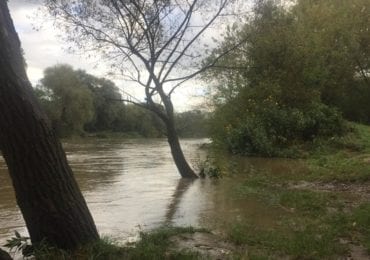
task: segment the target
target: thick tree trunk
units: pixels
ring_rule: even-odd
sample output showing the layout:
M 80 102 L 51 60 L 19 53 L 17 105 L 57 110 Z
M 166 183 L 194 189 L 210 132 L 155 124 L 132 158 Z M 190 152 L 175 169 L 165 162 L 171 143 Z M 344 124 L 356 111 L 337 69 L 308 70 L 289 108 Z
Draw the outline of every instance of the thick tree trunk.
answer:
M 60 248 L 67 249 L 73 249 L 82 244 L 95 240 L 99 238 L 94 222 L 72 173 L 61 145 L 51 128 L 45 115 L 40 109 L 34 96 L 24 68 L 24 62 L 20 49 L 20 43 L 11 19 L 6 1 L 1 0 L 0 5 L 0 135 L 0 148 L 6 161 L 15 191 L 17 200 L 27 226 L 32 242 L 36 244 L 44 239 L 48 242 Z
M 0 260 L 12 260 L 11 256 L 6 252 L 4 251 L 0 248 Z
M 167 133 L 167 137 L 168 141 L 171 151 L 172 156 L 179 172 L 182 177 L 185 178 L 198 178 L 198 177 L 189 165 L 185 158 L 185 157 L 181 148 L 178 136 L 173 122 L 170 121 L 166 123 Z

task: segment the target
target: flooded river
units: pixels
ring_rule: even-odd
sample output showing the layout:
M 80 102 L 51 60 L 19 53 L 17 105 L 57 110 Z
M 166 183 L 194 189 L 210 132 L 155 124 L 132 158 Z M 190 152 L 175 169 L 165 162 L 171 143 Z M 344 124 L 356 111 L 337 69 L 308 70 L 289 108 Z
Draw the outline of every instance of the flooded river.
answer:
M 246 218 L 253 219 L 258 225 L 270 225 L 272 213 L 257 201 L 239 200 L 229 196 L 234 184 L 241 181 L 240 178 L 225 178 L 221 180 L 199 180 L 191 181 L 181 180 L 172 160 L 167 142 L 160 139 L 136 139 L 130 140 L 86 139 L 84 140 L 64 143 L 69 162 L 73 169 L 77 180 L 88 204 L 100 233 L 124 241 L 134 240 L 140 230 L 148 230 L 166 224 L 186 226 L 201 226 L 216 229 L 225 223 L 240 218 Z M 4 161 L 1 157 L 0 162 L 0 245 L 3 245 L 5 240 L 13 235 L 15 230 L 19 231 L 23 236 L 27 234 L 21 214 L 16 205 L 14 194 Z M 201 158 L 205 159 L 205 152 L 198 147 L 208 139 L 188 139 L 182 141 L 184 153 L 191 164 L 196 165 Z M 257 167 L 275 171 L 288 171 L 291 169 L 281 168 L 282 163 L 256 159 L 246 160 L 242 166 L 243 170 Z M 277 211 L 273 213 L 275 217 L 281 212 Z

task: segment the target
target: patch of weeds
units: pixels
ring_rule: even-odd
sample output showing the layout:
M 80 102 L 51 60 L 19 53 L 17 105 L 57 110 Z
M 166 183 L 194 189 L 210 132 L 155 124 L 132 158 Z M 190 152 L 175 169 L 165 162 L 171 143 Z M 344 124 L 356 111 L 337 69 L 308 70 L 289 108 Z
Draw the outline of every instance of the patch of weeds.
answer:
M 126 259 L 199 259 L 199 254 L 193 252 L 183 251 L 170 251 L 171 244 L 170 237 L 181 234 L 188 233 L 192 234 L 196 232 L 205 232 L 205 229 L 196 229 L 192 227 L 163 227 L 148 233 L 141 232 L 140 236 L 140 240 L 136 243 L 134 247 L 127 249 Z
M 308 225 L 301 230 L 295 231 L 281 229 L 283 230 L 261 230 L 255 227 L 236 224 L 230 229 L 229 240 L 238 245 L 246 245 L 249 251 L 256 256 L 261 256 L 262 259 L 268 259 L 270 254 L 277 255 L 291 256 L 294 258 L 317 259 L 322 259 L 322 257 L 328 257 L 342 255 L 347 252 L 347 248 L 339 243 L 336 238 L 337 232 L 329 232 L 330 227 L 319 227 L 312 225 Z
M 310 259 L 334 258 L 344 255 L 348 252 L 347 246 L 339 243 L 339 238 L 349 237 L 351 232 L 352 224 L 349 216 L 342 211 L 342 207 L 340 199 L 337 194 L 315 192 L 311 191 L 274 189 L 275 196 L 279 196 L 279 203 L 285 207 L 295 209 L 276 222 L 278 224 L 273 229 L 257 226 L 252 223 L 234 223 L 229 228 L 228 235 L 228 239 L 237 245 L 247 247 L 248 260 L 252 255 L 258 259 L 275 259 L 278 257 L 286 257 Z M 334 213 L 327 210 L 328 206 L 337 210 Z
M 370 127 L 356 124 L 352 124 L 352 131 L 348 134 L 342 137 L 334 138 L 323 143 L 315 149 L 312 150 L 311 155 L 307 161 L 310 172 L 305 179 L 310 180 L 333 181 L 348 182 L 355 182 L 353 181 L 364 182 L 370 180 L 369 164 L 370 158 Z
M 86 245 L 74 251 L 69 251 L 57 248 L 51 245 L 44 240 L 39 243 L 35 245 L 30 244 L 29 238 L 25 237 L 21 237 L 16 231 L 16 236 L 10 240 L 8 242 L 6 246 L 10 248 L 11 251 L 17 249 L 16 251 L 20 251 L 24 257 L 30 257 L 32 256 L 39 260 L 44 260 L 53 259 L 57 260 L 76 259 L 122 259 L 122 257 L 126 252 L 124 248 L 120 247 L 112 240 L 108 238 L 104 238 L 100 240 Z
M 362 159 L 355 155 L 342 152 L 338 152 L 331 155 L 323 155 L 320 157 L 307 160 L 310 171 L 309 180 L 333 181 L 348 182 L 353 182 L 357 181 L 362 182 L 369 181 L 370 179 L 369 164 Z
M 272 254 L 264 249 L 251 247 L 248 247 L 246 250 L 244 247 L 244 250 L 238 250 L 241 252 L 235 252 L 233 255 L 231 259 L 236 260 L 246 260 L 244 259 L 253 260 L 271 260 L 278 258 Z
M 108 237 L 103 237 L 98 241 L 87 245 L 74 252 L 73 257 L 77 259 L 87 259 L 102 260 L 107 259 L 109 260 L 122 259 L 122 257 L 126 255 L 127 249 L 118 244 L 116 240 Z
M 292 255 L 296 257 L 313 258 L 319 259 L 323 257 L 330 256 L 341 255 L 345 254 L 347 250 L 344 246 L 339 244 L 336 240 L 336 236 L 324 228 L 318 228 L 317 226 L 313 226 L 309 225 L 304 230 L 300 231 L 296 231 L 286 237 L 281 237 L 277 240 L 275 245 L 278 250 L 288 255 Z
M 271 178 L 270 178 L 265 175 L 261 173 L 261 174 L 254 175 L 252 174 L 248 175 L 248 178 L 235 188 L 235 195 L 238 197 L 248 197 L 251 195 L 258 195 L 262 198 L 267 196 L 268 198 L 271 194 L 271 190 L 275 189 L 275 188 L 271 183 Z M 265 192 L 268 190 L 270 192 Z
M 197 168 L 199 172 L 199 176 L 202 178 L 208 177 L 211 178 L 221 178 L 222 176 L 222 171 L 221 169 L 213 159 L 210 159 L 210 157 L 207 157 L 207 159 L 203 161 L 197 162 L 196 168 Z
M 201 232 L 209 232 L 204 229 L 197 229 L 190 227 L 163 227 L 150 232 L 142 232 L 140 235 L 140 240 L 134 244 L 129 246 L 125 246 L 119 245 L 116 241 L 106 237 L 101 239 L 100 240 L 86 245 L 72 252 L 58 249 L 45 243 L 41 243 L 35 246 L 32 254 L 36 259 L 44 260 L 53 259 L 57 260 L 78 259 L 101 260 L 137 259 L 146 259 L 150 260 L 161 259 L 201 259 L 202 256 L 195 252 L 185 251 L 174 251 L 170 249 L 172 245 L 170 239 L 171 237 L 179 234 Z
M 312 191 L 308 190 L 287 190 L 280 193 L 280 204 L 287 208 L 291 208 L 305 215 L 316 216 L 324 215 L 327 211 L 327 207 L 334 201 L 338 200 L 337 196 L 331 193 L 317 192 Z
M 353 224 L 360 233 L 362 234 L 363 238 L 362 238 L 364 245 L 370 253 L 370 203 L 366 203 L 361 205 L 354 211 L 353 216 Z
M 353 124 L 354 131 L 356 142 L 357 144 L 361 145 L 363 151 L 370 152 L 370 127 L 366 125 L 357 124 Z
M 343 212 L 336 212 L 338 213 L 328 215 L 323 219 L 323 223 L 327 223 L 327 232 L 337 237 L 347 237 L 351 236 L 351 234 L 353 227 L 351 220 L 350 215 L 347 214 Z
M 46 243 L 40 243 L 40 244 L 34 247 L 34 250 L 32 254 L 36 259 L 41 260 L 55 259 L 56 260 L 77 259 L 84 259 L 83 257 L 81 258 L 75 258 L 73 253 L 68 251 L 56 248 Z M 86 260 L 87 256 L 85 256 Z
M 32 255 L 33 249 L 32 245 L 31 244 L 30 239 L 29 237 L 21 236 L 19 232 L 15 231 L 15 236 L 7 240 L 7 243 L 3 246 L 7 248 L 8 248 L 11 253 L 14 252 L 14 253 L 21 252 L 23 256 L 27 257 Z
M 248 226 L 244 224 L 238 223 L 236 223 L 232 225 L 229 231 L 228 238 L 231 242 L 237 245 L 242 245 L 247 244 L 248 240 L 248 234 L 247 230 Z

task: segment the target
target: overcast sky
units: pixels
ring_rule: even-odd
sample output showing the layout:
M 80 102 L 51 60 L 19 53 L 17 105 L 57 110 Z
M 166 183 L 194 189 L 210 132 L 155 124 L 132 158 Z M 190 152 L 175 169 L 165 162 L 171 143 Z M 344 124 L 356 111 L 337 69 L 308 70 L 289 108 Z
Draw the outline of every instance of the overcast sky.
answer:
M 60 32 L 54 27 L 52 22 L 46 18 L 39 17 L 40 13 L 37 11 L 40 5 L 38 0 L 9 0 L 9 6 L 14 23 L 19 36 L 25 53 L 25 57 L 27 64 L 27 70 L 30 81 L 35 85 L 43 76 L 43 70 L 48 67 L 61 63 L 67 63 L 71 65 L 76 69 L 78 68 L 85 69 L 87 72 L 97 76 L 104 76 L 105 72 L 102 68 L 96 69 L 95 66 L 98 62 L 79 55 L 74 55 L 67 52 L 65 46 L 67 45 L 57 36 Z
M 19 35 L 25 55 L 28 76 L 33 85 L 37 84 L 39 80 L 43 77 L 43 72 L 45 68 L 58 64 L 65 63 L 72 65 L 76 69 L 84 69 L 90 74 L 100 77 L 107 77 L 108 70 L 105 69 L 103 64 L 96 59 L 88 58 L 82 55 L 68 53 L 66 50 L 66 43 L 61 40 L 58 36 L 60 32 L 47 17 L 40 17 L 41 13 L 37 11 L 40 6 L 40 0 L 9 0 L 9 6 L 14 24 Z M 190 81 L 176 91 L 172 98 L 178 111 L 187 110 L 198 106 L 204 99 L 197 97 L 204 92 L 203 83 L 194 81 Z M 116 78 L 110 78 L 121 88 L 143 100 L 142 88 L 138 91 Z

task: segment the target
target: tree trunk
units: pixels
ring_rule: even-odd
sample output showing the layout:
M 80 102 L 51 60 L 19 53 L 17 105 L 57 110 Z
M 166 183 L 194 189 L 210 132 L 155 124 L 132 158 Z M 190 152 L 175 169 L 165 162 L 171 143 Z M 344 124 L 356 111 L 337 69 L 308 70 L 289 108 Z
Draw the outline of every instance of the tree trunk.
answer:
M 180 145 L 179 139 L 177 133 L 175 129 L 174 123 L 170 120 L 171 121 L 166 122 L 167 133 L 167 137 L 168 141 L 171 151 L 172 156 L 179 172 L 182 177 L 185 178 L 198 178 L 198 177 L 189 165 L 187 161 L 186 160 Z
M 11 256 L 6 252 L 4 251 L 0 248 L 0 260 L 12 260 Z
M 98 233 L 89 210 L 76 182 L 61 145 L 52 129 L 45 115 L 41 110 L 34 95 L 30 84 L 26 75 L 24 63 L 20 48 L 20 43 L 10 16 L 6 1 L 0 1 L 0 120 L 0 148 L 7 164 L 16 195 L 17 201 L 25 221 L 33 244 L 40 242 L 44 239 L 49 243 L 59 248 L 66 249 L 74 249 L 80 245 L 98 239 Z

